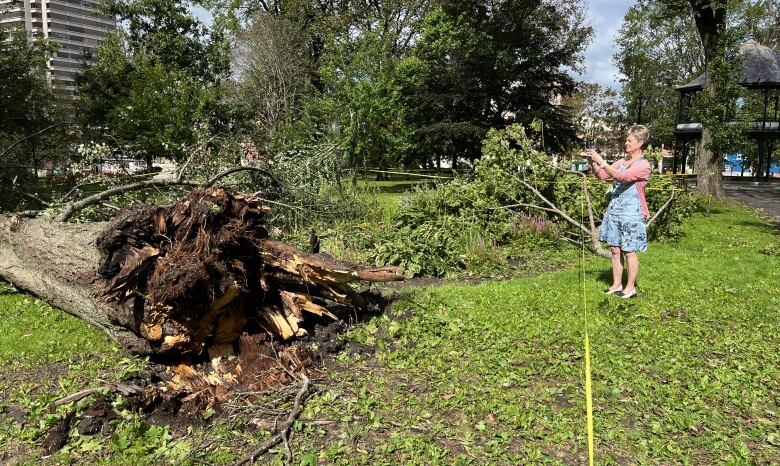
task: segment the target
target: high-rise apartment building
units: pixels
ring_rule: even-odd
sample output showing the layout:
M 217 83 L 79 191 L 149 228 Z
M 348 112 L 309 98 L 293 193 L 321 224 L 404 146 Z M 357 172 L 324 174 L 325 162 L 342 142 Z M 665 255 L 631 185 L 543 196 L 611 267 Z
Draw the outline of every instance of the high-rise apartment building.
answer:
M 99 0 L 0 0 L 0 27 L 23 27 L 29 32 L 57 41 L 61 45 L 49 62 L 49 72 L 47 78 L 56 93 L 67 99 L 78 98 L 74 80 L 75 75 L 86 64 L 93 63 L 95 49 L 102 44 L 106 34 L 116 29 L 116 23 L 113 17 L 107 16 L 100 12 Z

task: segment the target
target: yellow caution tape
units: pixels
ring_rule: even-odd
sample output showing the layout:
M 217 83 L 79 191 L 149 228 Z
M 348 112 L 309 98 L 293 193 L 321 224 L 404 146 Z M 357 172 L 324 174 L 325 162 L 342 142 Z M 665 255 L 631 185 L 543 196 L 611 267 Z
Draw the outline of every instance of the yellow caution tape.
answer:
M 590 345 L 588 327 L 589 328 L 585 282 L 585 241 L 582 237 L 581 260 L 581 274 L 582 306 L 584 315 L 585 337 L 584 343 L 585 361 L 585 386 L 586 408 L 586 421 L 588 448 L 589 465 L 594 466 L 594 437 L 593 414 L 591 370 Z M 581 220 L 584 221 L 584 195 L 581 204 Z M 583 177 L 583 190 L 587 189 L 587 184 Z
M 586 323 L 585 346 L 585 380 L 587 431 L 589 461 L 589 465 L 593 466 L 594 462 L 594 438 L 593 417 L 592 394 L 591 376 L 590 357 L 590 351 L 589 336 L 587 330 L 587 321 Z

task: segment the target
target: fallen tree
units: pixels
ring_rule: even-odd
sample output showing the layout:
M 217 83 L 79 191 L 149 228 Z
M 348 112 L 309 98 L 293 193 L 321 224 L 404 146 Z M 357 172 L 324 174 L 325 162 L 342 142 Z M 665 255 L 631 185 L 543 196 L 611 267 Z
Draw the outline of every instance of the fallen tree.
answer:
M 39 296 L 50 304 L 88 321 L 135 354 L 204 354 L 212 346 L 234 344 L 244 332 L 266 333 L 281 341 L 306 334 L 307 323 L 336 318 L 336 312 L 368 309 L 370 301 L 348 285 L 355 281 L 390 281 L 403 279 L 398 268 L 366 268 L 303 252 L 289 245 L 269 239 L 262 219 L 269 209 L 257 199 L 222 188 L 204 188 L 192 192 L 172 207 L 138 205 L 122 211 L 109 223 L 74 224 L 38 218 L 0 217 L 0 276 L 17 286 Z

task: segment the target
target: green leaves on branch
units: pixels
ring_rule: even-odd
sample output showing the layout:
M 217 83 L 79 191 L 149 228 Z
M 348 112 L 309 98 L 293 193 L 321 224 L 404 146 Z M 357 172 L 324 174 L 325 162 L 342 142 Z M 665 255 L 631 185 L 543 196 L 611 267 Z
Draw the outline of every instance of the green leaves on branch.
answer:
M 33 38 L 28 36 L 24 28 L 13 30 L 2 27 L 0 31 L 0 137 L 27 135 L 52 123 L 54 118 L 54 97 L 45 79 L 47 61 L 57 49 L 56 44 L 41 37 Z M 0 149 L 5 149 L 5 144 Z
M 488 129 L 514 123 L 530 124 L 535 118 L 545 120 L 545 144 L 557 150 L 571 145 L 576 137 L 569 108 L 553 104 L 557 96 L 571 93 L 575 83 L 565 69 L 578 67 L 591 30 L 585 26 L 580 2 L 515 0 L 488 1 L 412 0 L 365 2 L 313 2 L 298 0 L 245 5 L 253 11 L 246 30 L 241 32 L 239 59 L 234 60 L 241 78 L 240 89 L 245 101 L 261 104 L 252 109 L 257 123 L 257 142 L 284 148 L 321 142 L 340 146 L 344 165 L 384 165 L 401 162 L 411 166 L 440 164 L 444 160 L 476 160 Z M 228 16 L 240 2 L 230 6 L 217 1 Z M 287 93 L 281 95 L 275 83 L 283 83 Z
M 382 233 L 376 242 L 374 259 L 377 265 L 392 264 L 405 266 L 408 274 L 445 275 L 465 269 L 472 273 L 493 272 L 507 269 L 507 256 L 531 257 L 535 254 L 563 249 L 565 244 L 561 236 L 579 239 L 582 231 L 553 212 L 524 182 L 531 186 L 559 209 L 588 228 L 588 203 L 583 194 L 581 176 L 569 173 L 566 167 L 557 167 L 549 155 L 535 149 L 538 143 L 519 125 L 511 125 L 503 130 L 491 130 L 482 145 L 482 157 L 476 163 L 474 179 L 457 179 L 432 188 L 420 189 L 402 202 L 394 225 Z M 694 196 L 680 190 L 670 178 L 653 176 L 647 187 L 648 208 L 654 213 L 664 205 L 675 189 L 674 203 L 652 225 L 650 235 L 656 239 L 676 236 L 683 220 L 692 214 L 696 205 Z M 591 205 L 596 218 L 600 218 L 608 202 L 607 191 L 608 184 L 589 176 L 586 180 Z
M 446 1 L 426 19 L 412 54 L 399 65 L 398 80 L 401 86 L 407 124 L 413 130 L 411 156 L 417 163 L 425 164 L 445 158 L 455 161 L 460 158 L 472 161 L 480 157 L 481 142 L 489 128 L 502 128 L 512 123 L 530 124 L 535 118 L 546 122 L 545 139 L 547 146 L 559 151 L 575 140 L 572 117 L 567 108 L 552 103 L 556 95 L 566 95 L 574 91 L 574 81 L 562 68 L 567 67 L 576 68 L 581 60 L 581 53 L 592 31 L 582 23 L 581 4 L 552 1 L 536 2 L 521 0 L 508 0 L 500 2 L 466 1 Z

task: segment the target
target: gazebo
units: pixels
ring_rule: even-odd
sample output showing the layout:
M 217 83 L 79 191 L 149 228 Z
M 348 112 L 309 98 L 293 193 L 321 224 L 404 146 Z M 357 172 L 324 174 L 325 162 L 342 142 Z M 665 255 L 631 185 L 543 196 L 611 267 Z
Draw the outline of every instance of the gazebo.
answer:
M 758 152 L 757 164 L 752 172 L 753 176 L 769 179 L 772 165 L 772 156 L 775 144 L 780 137 L 780 120 L 778 120 L 778 102 L 780 95 L 780 52 L 754 42 L 748 42 L 741 47 L 743 61 L 740 84 L 752 92 L 762 97 L 763 108 L 762 117 L 758 119 L 736 109 L 734 123 L 744 125 L 746 138 L 756 141 Z M 686 173 L 687 160 L 691 150 L 695 151 L 699 148 L 702 131 L 702 123 L 693 121 L 690 114 L 692 98 L 695 94 L 703 89 L 707 79 L 706 72 L 692 81 L 676 88 L 679 93 L 678 115 L 675 134 L 676 148 L 672 171 Z

